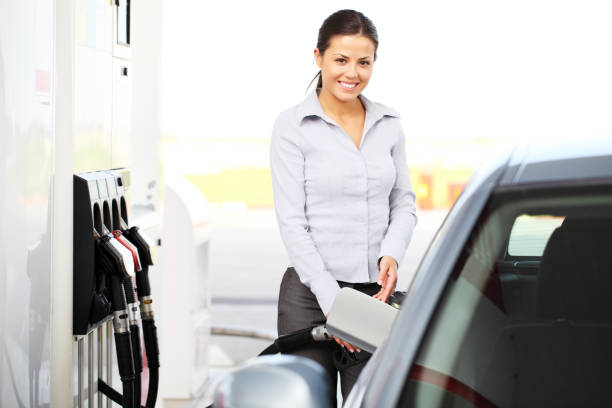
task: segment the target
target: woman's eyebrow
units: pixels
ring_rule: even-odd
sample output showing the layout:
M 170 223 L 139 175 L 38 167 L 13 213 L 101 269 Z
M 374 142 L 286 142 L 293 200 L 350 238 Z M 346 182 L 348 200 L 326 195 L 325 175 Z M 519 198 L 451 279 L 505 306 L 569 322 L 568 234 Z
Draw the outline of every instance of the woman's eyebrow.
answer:
M 339 53 L 335 53 L 332 55 L 338 55 L 346 59 L 350 59 L 351 58 L 343 54 Z M 367 59 L 373 57 L 370 55 L 362 57 L 360 57 L 359 60 Z

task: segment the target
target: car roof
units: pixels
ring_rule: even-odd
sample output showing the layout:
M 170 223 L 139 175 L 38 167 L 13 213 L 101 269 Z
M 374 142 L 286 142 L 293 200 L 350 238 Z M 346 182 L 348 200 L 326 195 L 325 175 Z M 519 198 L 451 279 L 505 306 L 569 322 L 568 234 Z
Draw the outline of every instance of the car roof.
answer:
M 595 137 L 589 138 L 540 142 L 534 142 L 517 146 L 508 155 L 507 168 L 497 184 L 501 186 L 555 182 L 595 181 L 608 178 L 612 180 L 612 134 L 605 137 Z

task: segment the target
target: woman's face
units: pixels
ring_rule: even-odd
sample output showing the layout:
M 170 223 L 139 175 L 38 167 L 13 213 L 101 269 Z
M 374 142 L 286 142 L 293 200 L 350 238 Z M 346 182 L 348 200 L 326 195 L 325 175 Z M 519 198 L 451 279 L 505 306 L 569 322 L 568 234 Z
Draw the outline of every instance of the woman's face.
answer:
M 374 42 L 367 37 L 360 35 L 334 35 L 330 40 L 329 46 L 321 56 L 318 48 L 314 51 L 317 64 L 321 70 L 323 90 L 330 93 L 342 102 L 348 102 L 355 99 L 367 85 L 371 76 L 374 62 L 375 48 Z

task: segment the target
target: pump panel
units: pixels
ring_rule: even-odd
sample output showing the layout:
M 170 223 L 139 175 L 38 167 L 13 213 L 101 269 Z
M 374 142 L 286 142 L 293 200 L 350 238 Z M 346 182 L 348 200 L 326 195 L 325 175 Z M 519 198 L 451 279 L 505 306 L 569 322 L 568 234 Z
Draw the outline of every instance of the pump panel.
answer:
M 106 321 L 112 318 L 108 301 L 101 290 L 105 284 L 105 276 L 96 276 L 95 253 L 95 236 L 104 234 L 121 228 L 121 219 L 127 224 L 128 220 L 126 197 L 126 189 L 129 178 L 127 171 L 119 169 L 76 174 L 74 178 L 74 227 L 73 278 L 73 335 L 85 335 Z

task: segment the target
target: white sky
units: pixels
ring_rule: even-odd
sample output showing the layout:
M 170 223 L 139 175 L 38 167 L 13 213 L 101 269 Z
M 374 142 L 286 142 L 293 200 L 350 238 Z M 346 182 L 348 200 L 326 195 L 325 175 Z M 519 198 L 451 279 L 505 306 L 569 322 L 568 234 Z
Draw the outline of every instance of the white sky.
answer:
M 395 1 L 228 1 L 172 0 L 164 2 L 162 106 L 162 126 L 165 133 L 183 137 L 244 137 L 267 138 L 278 112 L 301 101 L 309 82 L 317 71 L 312 52 L 316 45 L 318 29 L 326 16 L 341 8 L 351 8 L 361 11 L 373 20 L 378 29 L 380 44 L 373 77 L 364 94 L 401 112 L 406 135 L 414 140 L 436 140 L 483 138 L 509 140 L 609 134 L 612 139 L 612 1 L 522 1 L 416 1 L 402 3 Z

